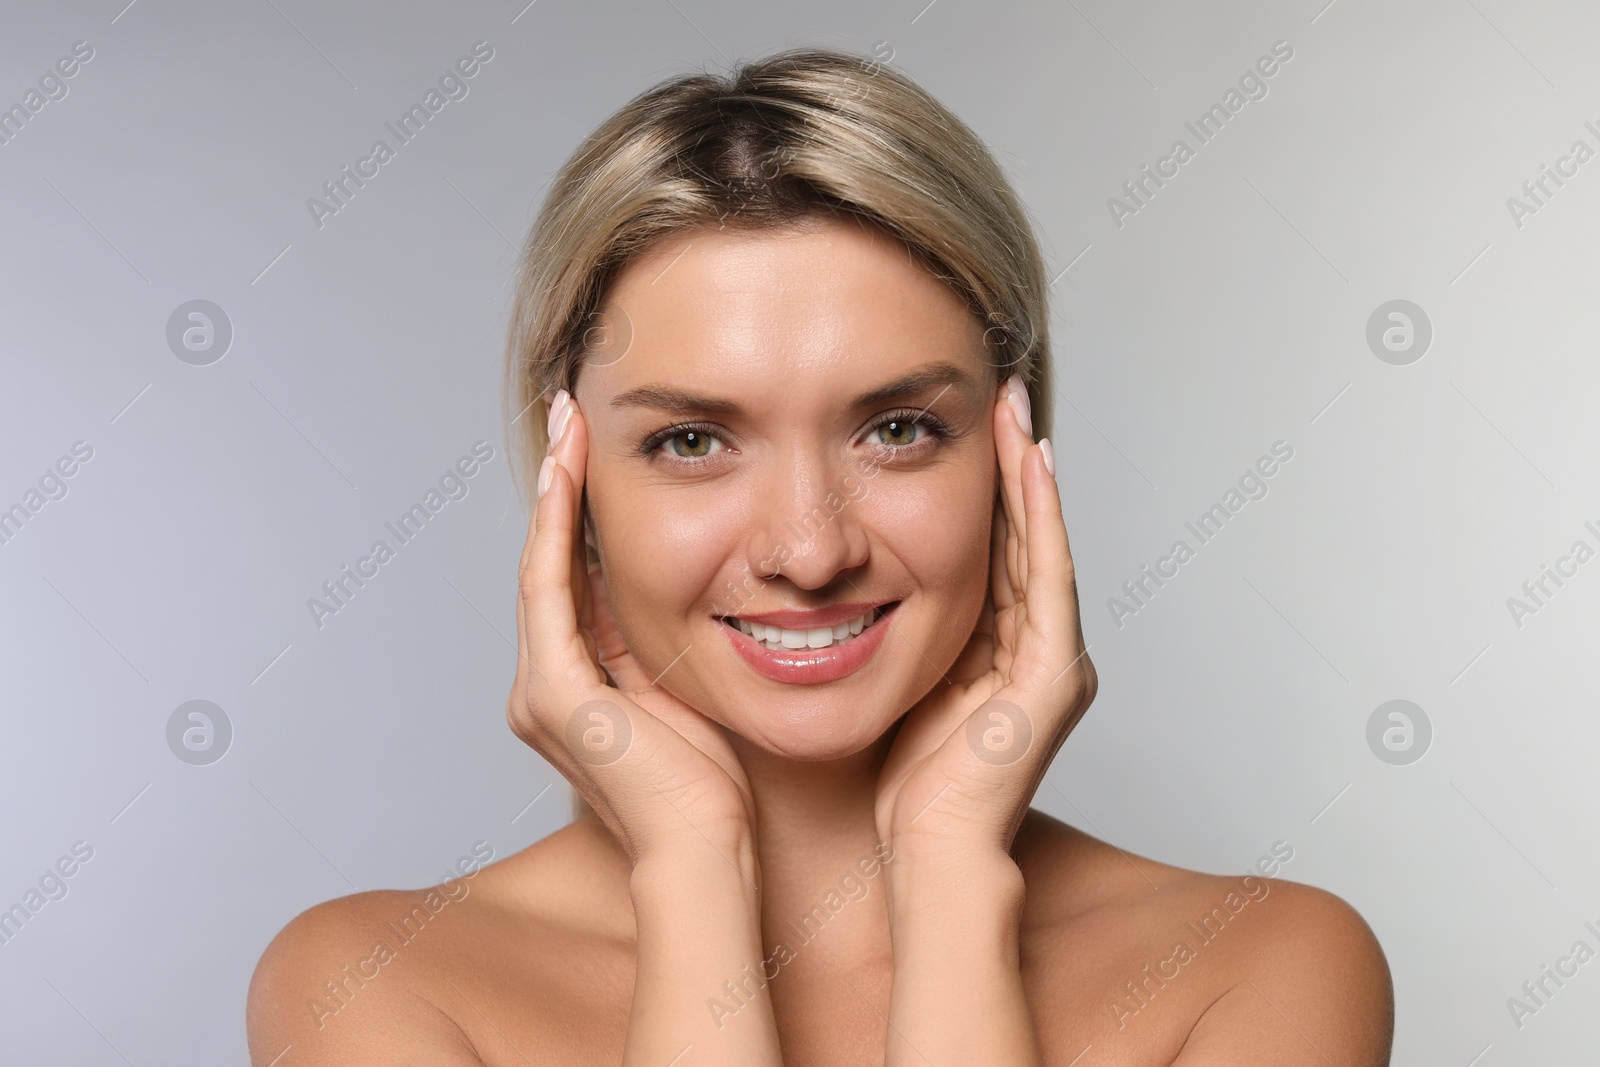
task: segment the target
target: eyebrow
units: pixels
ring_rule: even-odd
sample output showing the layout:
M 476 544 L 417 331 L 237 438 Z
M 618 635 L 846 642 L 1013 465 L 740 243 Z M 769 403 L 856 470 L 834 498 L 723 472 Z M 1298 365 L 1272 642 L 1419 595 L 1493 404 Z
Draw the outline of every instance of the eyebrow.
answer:
M 972 375 L 957 365 L 947 361 L 938 361 L 859 395 L 849 405 L 854 409 L 873 406 L 916 393 L 934 386 L 958 387 L 971 396 L 976 395 L 978 383 Z M 653 384 L 627 390 L 611 400 L 611 406 L 619 408 L 633 406 L 650 407 L 679 412 L 694 411 L 726 416 L 738 416 L 744 413 L 737 402 L 724 398 L 698 395 L 666 385 Z

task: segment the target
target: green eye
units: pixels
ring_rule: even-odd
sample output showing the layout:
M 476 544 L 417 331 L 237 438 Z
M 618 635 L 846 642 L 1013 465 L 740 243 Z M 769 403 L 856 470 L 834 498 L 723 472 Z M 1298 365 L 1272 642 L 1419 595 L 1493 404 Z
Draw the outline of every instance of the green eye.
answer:
M 682 451 L 675 447 L 672 448 L 673 453 L 681 458 L 701 458 L 710 453 L 711 436 L 697 430 L 686 430 L 673 435 L 664 442 L 670 444 L 681 440 L 687 443 L 688 451 Z
M 685 424 L 663 430 L 653 435 L 641 444 L 639 453 L 669 463 L 689 464 L 704 460 L 721 451 L 727 451 L 727 447 L 715 432 L 713 427 L 695 424 Z
M 880 440 L 885 444 L 903 447 L 913 444 L 918 440 L 915 430 L 927 428 L 920 423 L 901 418 L 895 418 L 880 424 L 875 430 L 887 435 Z

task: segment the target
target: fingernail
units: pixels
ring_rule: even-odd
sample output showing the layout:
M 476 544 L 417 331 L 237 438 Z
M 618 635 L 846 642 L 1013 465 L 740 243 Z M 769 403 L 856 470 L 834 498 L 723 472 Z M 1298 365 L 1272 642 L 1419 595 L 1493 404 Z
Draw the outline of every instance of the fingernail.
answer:
M 1033 430 L 1031 420 L 1031 405 L 1025 388 L 1017 375 L 1012 375 L 1007 380 L 1007 400 L 1015 412 L 1019 422 L 1024 430 L 1031 438 Z
M 551 400 L 551 405 L 547 414 L 547 437 L 553 440 L 556 420 L 569 396 L 565 389 L 560 389 Z
M 574 405 L 570 398 L 566 398 L 561 409 L 557 414 L 554 426 L 553 444 L 557 444 L 561 441 L 574 409 Z
M 538 478 L 536 499 L 540 499 L 547 490 L 553 477 L 553 470 L 556 459 L 552 456 L 546 456 L 541 465 Z
M 1053 453 L 1053 449 L 1048 438 L 1043 438 L 1039 443 L 1043 460 L 1048 472 L 1054 477 L 1055 475 L 1055 463 Z

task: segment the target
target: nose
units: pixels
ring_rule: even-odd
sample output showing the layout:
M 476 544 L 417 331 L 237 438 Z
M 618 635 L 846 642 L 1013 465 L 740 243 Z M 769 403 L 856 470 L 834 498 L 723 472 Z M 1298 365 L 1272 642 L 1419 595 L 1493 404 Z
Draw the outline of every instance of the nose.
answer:
M 751 502 L 751 531 L 746 548 L 751 572 L 768 580 L 781 575 L 802 589 L 820 589 L 867 561 L 869 544 L 860 504 L 866 482 L 849 464 L 810 458 L 774 456 L 765 469 L 752 475 L 756 480 Z

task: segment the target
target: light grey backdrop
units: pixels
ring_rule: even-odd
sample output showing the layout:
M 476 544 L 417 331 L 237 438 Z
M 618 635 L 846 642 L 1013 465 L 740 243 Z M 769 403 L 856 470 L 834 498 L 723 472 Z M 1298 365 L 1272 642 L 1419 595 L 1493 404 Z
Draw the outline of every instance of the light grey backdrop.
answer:
M 28 913 L 0 947 L 0 1058 L 17 1063 L 243 1063 L 247 979 L 266 941 L 302 908 L 359 889 L 429 885 L 481 839 L 504 857 L 565 820 L 566 786 L 503 723 L 514 658 L 513 579 L 527 520 L 509 478 L 499 417 L 499 363 L 514 255 L 552 172 L 601 118 L 660 77 L 809 42 L 875 53 L 920 80 L 993 145 L 1037 219 L 1052 272 L 1059 395 L 1054 438 L 1100 694 L 1038 796 L 1041 808 L 1137 853 L 1217 872 L 1239 872 L 1281 840 L 1295 850 L 1282 876 L 1335 890 L 1361 910 L 1384 944 L 1397 982 L 1396 1064 L 1576 1063 L 1594 1058 L 1600 962 L 1587 963 L 1532 1015 L 1507 1002 L 1600 924 L 1596 702 L 1600 591 L 1600 367 L 1593 358 L 1600 207 L 1600 16 L 1592 5 L 1501 0 L 974 3 L 509 2 L 403 6 L 282 0 L 8 4 L 0 37 L 0 106 L 23 105 L 0 147 L 0 508 L 23 507 L 0 546 L 1 906 Z M 481 440 L 494 455 L 341 609 L 317 622 L 306 605 Z M 493 52 L 409 144 L 386 131 L 480 40 Z M 384 138 L 396 151 L 336 213 L 316 219 L 306 202 Z M 1194 553 L 1141 605 L 1121 591 L 1182 538 Z M 1253 498 L 1226 494 L 1278 442 L 1292 451 Z M 182 307 L 195 299 L 220 307 L 233 334 L 220 360 L 221 335 Z M 1228 522 L 1204 544 L 1184 525 L 1231 501 Z M 1226 98 L 1276 41 L 1293 56 Z M 1205 144 L 1187 127 L 1217 103 L 1228 120 Z M 1148 165 L 1172 175 L 1134 200 L 1121 189 Z M 212 701 L 211 729 L 180 706 Z M 1182 138 L 1193 158 L 1160 164 Z

